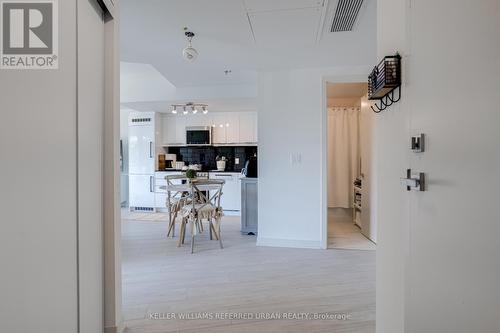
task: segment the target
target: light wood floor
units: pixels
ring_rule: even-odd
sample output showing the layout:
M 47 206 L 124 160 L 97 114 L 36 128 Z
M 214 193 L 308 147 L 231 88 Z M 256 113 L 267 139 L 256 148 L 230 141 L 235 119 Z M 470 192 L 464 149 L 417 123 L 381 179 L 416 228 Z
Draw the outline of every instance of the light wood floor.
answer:
M 348 209 L 341 209 L 337 208 L 328 210 L 328 248 L 343 249 L 368 250 L 375 250 L 377 245 L 367 238 L 361 233 L 361 229 L 353 223 L 352 215 L 351 214 L 352 210 Z
M 255 236 L 242 236 L 239 232 L 239 217 L 225 217 L 223 228 L 224 250 L 219 249 L 217 241 L 209 241 L 206 234 L 200 235 L 194 254 L 190 255 L 188 243 L 182 248 L 176 248 L 176 239 L 165 239 L 167 223 L 155 221 L 143 221 L 123 220 L 123 312 L 127 333 L 208 332 L 236 332 L 240 333 L 253 332 L 300 332 L 375 333 L 375 251 L 334 250 L 316 250 L 261 247 L 255 247 Z M 188 320 L 150 319 L 149 314 L 159 313 L 165 316 L 169 313 L 213 313 L 217 312 L 244 313 L 280 312 L 302 312 L 348 314 L 349 320 Z

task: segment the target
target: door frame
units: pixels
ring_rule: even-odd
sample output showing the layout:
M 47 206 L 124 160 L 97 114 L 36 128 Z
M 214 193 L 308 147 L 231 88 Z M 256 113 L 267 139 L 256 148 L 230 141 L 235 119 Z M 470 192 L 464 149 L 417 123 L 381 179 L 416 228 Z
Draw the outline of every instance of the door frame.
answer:
M 321 162 L 320 160 L 321 168 L 321 202 L 320 206 L 321 212 L 320 214 L 321 218 L 321 249 L 328 249 L 328 196 L 327 194 L 328 190 L 327 181 L 328 159 L 328 130 L 327 125 L 328 121 L 327 88 L 327 83 L 350 83 L 367 82 L 367 74 L 353 74 L 351 75 L 322 75 L 322 113 L 320 118 L 321 124 Z

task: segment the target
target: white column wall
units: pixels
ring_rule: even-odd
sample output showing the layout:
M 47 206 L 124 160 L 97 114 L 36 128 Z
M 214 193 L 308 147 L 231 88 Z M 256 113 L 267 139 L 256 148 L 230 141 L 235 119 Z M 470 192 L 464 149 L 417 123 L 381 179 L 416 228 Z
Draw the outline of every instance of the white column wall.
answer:
M 344 68 L 314 68 L 265 72 L 260 73 L 258 86 L 259 104 L 258 134 L 259 138 L 259 223 L 258 245 L 312 248 L 321 248 L 326 246 L 326 104 L 325 78 L 331 78 L 337 82 L 352 82 L 352 77 L 364 78 L 371 69 L 367 67 Z

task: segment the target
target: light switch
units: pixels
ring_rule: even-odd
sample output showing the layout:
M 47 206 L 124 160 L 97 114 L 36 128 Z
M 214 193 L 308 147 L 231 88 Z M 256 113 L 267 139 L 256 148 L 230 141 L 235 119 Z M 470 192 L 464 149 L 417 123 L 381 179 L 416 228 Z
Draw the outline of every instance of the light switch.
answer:
M 239 158 L 235 158 L 235 164 L 239 165 L 240 163 L 240 159 Z
M 290 156 L 290 161 L 291 165 L 301 164 L 301 153 L 291 153 Z

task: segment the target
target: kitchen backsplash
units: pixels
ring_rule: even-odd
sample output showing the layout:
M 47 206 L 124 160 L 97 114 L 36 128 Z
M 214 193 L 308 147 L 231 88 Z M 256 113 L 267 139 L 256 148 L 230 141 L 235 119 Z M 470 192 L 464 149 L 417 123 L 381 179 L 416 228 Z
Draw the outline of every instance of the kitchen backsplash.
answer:
M 177 161 L 184 161 L 187 165 L 194 164 L 202 164 L 204 170 L 216 170 L 216 156 L 222 156 L 226 157 L 226 171 L 232 171 L 239 172 L 244 166 L 246 160 L 252 156 L 257 155 L 257 147 L 253 146 L 239 146 L 235 147 L 231 146 L 217 147 L 209 146 L 211 147 L 170 147 L 166 148 L 166 153 L 171 154 L 177 154 Z M 235 163 L 237 159 L 240 163 Z

